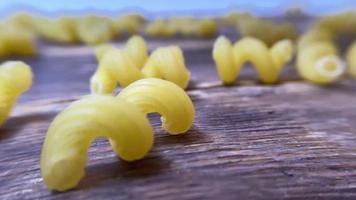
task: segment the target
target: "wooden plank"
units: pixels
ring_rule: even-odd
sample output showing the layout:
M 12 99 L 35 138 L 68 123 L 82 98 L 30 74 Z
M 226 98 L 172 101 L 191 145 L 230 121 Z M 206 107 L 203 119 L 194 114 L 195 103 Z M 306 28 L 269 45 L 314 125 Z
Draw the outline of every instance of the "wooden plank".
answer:
M 196 106 L 197 116 L 193 127 L 187 134 L 180 136 L 169 136 L 160 127 L 159 117 L 155 114 L 150 116 L 156 132 L 154 148 L 145 159 L 132 163 L 128 163 L 118 160 L 105 139 L 99 139 L 94 142 L 89 153 L 89 161 L 85 176 L 76 189 L 63 193 L 58 193 L 47 190 L 40 175 L 39 161 L 43 139 L 50 123 L 57 113 L 81 96 L 89 92 L 88 81 L 96 66 L 94 58 L 86 48 L 46 46 L 48 53 L 27 61 L 33 66 L 36 77 L 34 87 L 21 98 L 10 119 L 0 131 L 0 199 L 43 199 L 47 198 L 104 199 L 193 199 L 197 198 L 216 199 L 258 198 L 285 199 L 316 199 L 356 198 L 356 82 L 346 79 L 332 86 L 326 87 L 314 86 L 300 80 L 291 64 L 284 72 L 279 84 L 267 86 L 258 84 L 253 70 L 247 67 L 243 71 L 236 86 L 228 87 L 222 86 L 216 74 L 211 57 L 212 40 L 199 41 L 187 40 L 184 47 L 187 63 L 191 70 L 193 79 L 188 91 Z M 55 53 L 63 51 L 73 52 L 73 48 L 81 53 L 72 56 Z M 157 45 L 170 43 L 167 40 Z

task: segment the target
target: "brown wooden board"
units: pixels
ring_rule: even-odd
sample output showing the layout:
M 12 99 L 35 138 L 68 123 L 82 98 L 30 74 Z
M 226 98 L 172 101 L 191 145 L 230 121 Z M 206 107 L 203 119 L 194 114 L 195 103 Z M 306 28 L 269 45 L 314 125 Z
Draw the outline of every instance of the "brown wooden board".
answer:
M 129 163 L 118 160 L 105 139 L 101 138 L 93 143 L 89 153 L 89 161 L 85 176 L 76 189 L 63 193 L 52 192 L 46 188 L 40 175 L 39 162 L 42 144 L 49 124 L 60 111 L 81 96 L 89 93 L 89 78 L 97 67 L 91 49 L 84 47 L 62 47 L 44 44 L 39 57 L 27 60 L 33 68 L 35 75 L 34 86 L 29 92 L 23 95 L 8 121 L 0 130 L 0 199 L 160 199 L 244 199 L 248 198 L 269 199 L 356 199 L 356 81 L 345 79 L 334 85 L 326 87 L 315 86 L 300 80 L 292 64 L 285 69 L 279 83 L 275 85 L 262 85 L 258 83 L 254 70 L 248 65 L 244 69 L 235 86 L 228 87 L 222 86 L 215 71 L 211 55 L 213 40 L 191 39 L 176 39 L 174 40 L 148 40 L 150 47 L 172 44 L 177 44 L 183 47 L 188 65 L 192 73 L 192 79 L 188 92 L 195 104 L 197 117 L 193 127 L 187 134 L 179 136 L 170 136 L 161 129 L 158 115 L 149 116 L 156 130 L 154 147 L 147 157 L 140 161 Z

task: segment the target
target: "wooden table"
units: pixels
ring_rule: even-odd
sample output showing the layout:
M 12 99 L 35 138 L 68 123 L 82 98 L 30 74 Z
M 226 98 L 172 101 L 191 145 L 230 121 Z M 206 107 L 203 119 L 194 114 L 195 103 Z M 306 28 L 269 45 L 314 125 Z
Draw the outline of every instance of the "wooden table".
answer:
M 187 64 L 192 72 L 192 79 L 188 92 L 195 104 L 197 116 L 194 125 L 187 134 L 180 136 L 169 136 L 160 127 L 159 117 L 155 115 L 150 116 L 156 132 L 154 148 L 144 160 L 128 163 L 118 160 L 105 139 L 98 139 L 93 143 L 89 153 L 89 161 L 85 176 L 76 189 L 63 193 L 52 192 L 47 190 L 40 175 L 39 160 L 43 141 L 49 124 L 59 112 L 81 96 L 89 93 L 89 79 L 96 67 L 96 62 L 90 48 L 77 46 L 69 47 L 46 44 L 42 44 L 40 55 L 36 58 L 27 60 L 33 68 L 35 75 L 35 83 L 31 90 L 22 96 L 10 119 L 0 130 L 0 199 L 106 199 L 242 199 L 251 198 L 286 199 L 313 199 L 317 198 L 330 199 L 356 199 L 356 81 L 345 79 L 331 86 L 319 87 L 300 80 L 292 64 L 285 69 L 279 83 L 275 85 L 262 85 L 257 82 L 254 70 L 250 66 L 244 69 L 235 86 L 228 87 L 222 86 L 217 76 L 211 56 L 212 39 L 179 39 L 148 40 L 150 48 L 171 44 L 179 44 L 184 50 Z

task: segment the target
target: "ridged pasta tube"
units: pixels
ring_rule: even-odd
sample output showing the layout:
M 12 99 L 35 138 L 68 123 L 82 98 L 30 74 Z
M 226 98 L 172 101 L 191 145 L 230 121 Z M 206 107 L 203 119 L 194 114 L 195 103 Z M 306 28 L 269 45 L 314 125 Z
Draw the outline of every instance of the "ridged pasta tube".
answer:
M 124 160 L 129 161 L 133 161 L 143 158 L 151 148 L 153 143 L 153 130 L 145 114 L 152 112 L 158 112 L 162 115 L 164 128 L 172 134 L 182 133 L 190 128 L 193 122 L 194 116 L 194 108 L 190 99 L 184 91 L 174 84 L 164 80 L 160 80 L 151 78 L 153 79 L 144 79 L 134 83 L 128 87 L 117 97 L 102 95 L 91 95 L 75 102 L 57 116 L 51 124 L 48 131 L 43 145 L 41 159 L 41 173 L 45 183 L 49 188 L 59 191 L 64 191 L 72 188 L 76 186 L 84 174 L 85 167 L 87 160 L 87 152 L 91 142 L 98 137 L 106 137 L 110 139 L 110 144 L 117 155 Z
M 276 82 L 283 67 L 291 58 L 293 53 L 293 43 L 289 40 L 282 40 L 274 44 L 270 49 L 261 41 L 255 38 L 247 37 L 237 41 L 233 46 L 230 40 L 223 36 L 220 36 L 216 41 L 213 48 L 213 58 L 216 64 L 217 71 L 220 78 L 225 84 L 230 84 L 234 83 L 236 78 L 239 74 L 241 69 L 246 62 L 250 61 L 254 66 L 261 81 L 268 84 Z
M 345 65 L 338 55 L 338 51 L 336 47 L 333 42 L 334 37 L 335 37 L 333 33 L 325 29 L 312 29 L 301 37 L 299 41 L 298 48 L 297 61 L 296 65 L 299 73 L 304 79 L 317 84 L 326 84 L 334 82 L 339 79 L 345 70 Z
M 129 84 L 139 79 L 146 77 L 154 77 L 164 79 L 175 83 L 181 87 L 186 89 L 190 78 L 190 74 L 185 65 L 183 53 L 179 47 L 175 46 L 163 47 L 159 48 L 152 52 L 152 54 L 148 58 L 147 47 L 142 37 L 136 36 L 132 36 L 122 50 L 121 50 L 109 45 L 99 46 L 96 51 L 96 55 L 99 62 L 99 66 L 97 70 L 90 80 L 91 89 L 92 93 L 99 93 L 104 94 L 113 92 L 118 82 L 122 87 L 126 87 Z
M 19 96 L 30 88 L 32 84 L 32 73 L 30 67 L 24 63 L 19 61 L 8 61 L 0 65 L 0 126 L 5 122 L 9 115 Z
M 353 76 L 354 77 L 356 77 L 356 42 L 353 42 L 351 46 L 349 48 L 347 52 L 347 56 L 346 56 L 349 72 L 349 74 Z

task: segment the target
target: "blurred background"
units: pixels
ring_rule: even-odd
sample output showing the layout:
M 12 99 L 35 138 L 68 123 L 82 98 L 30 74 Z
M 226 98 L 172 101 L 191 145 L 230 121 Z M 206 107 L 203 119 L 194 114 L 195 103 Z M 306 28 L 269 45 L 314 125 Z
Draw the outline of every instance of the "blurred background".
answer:
M 250 12 L 255 15 L 260 16 L 271 16 L 283 14 L 286 9 L 295 8 L 301 8 L 306 14 L 317 15 L 330 14 L 334 12 L 347 11 L 355 8 L 356 0 L 322 0 L 267 0 L 222 0 L 216 1 L 194 0 L 181 0 L 177 1 L 155 0 L 146 1 L 144 0 L 105 0 L 101 1 L 97 0 L 62 0 L 58 1 L 50 0 L 51 1 L 43 0 L 0 0 L 0 16 L 4 16 L 16 11 L 24 11 L 39 12 L 43 14 L 55 15 L 66 14 L 78 14 L 78 11 L 86 11 L 90 10 L 96 13 L 111 15 L 116 14 L 119 12 L 142 11 L 147 17 L 155 17 L 156 15 L 165 16 L 169 16 L 173 14 L 210 15 L 217 15 L 225 13 L 228 11 L 241 11 Z

